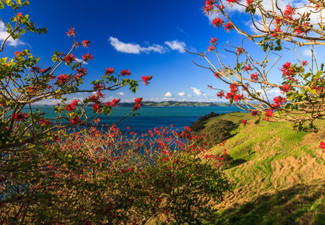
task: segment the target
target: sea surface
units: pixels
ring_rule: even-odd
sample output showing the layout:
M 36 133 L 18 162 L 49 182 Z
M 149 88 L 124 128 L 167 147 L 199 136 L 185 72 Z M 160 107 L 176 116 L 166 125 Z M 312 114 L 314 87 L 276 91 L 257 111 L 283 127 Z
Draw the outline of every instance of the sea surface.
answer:
M 213 112 L 220 114 L 233 112 L 238 111 L 243 111 L 238 108 L 234 106 L 209 106 L 205 107 L 142 107 L 135 113 L 139 113 L 132 119 L 132 115 L 121 122 L 117 125 L 123 132 L 127 130 L 127 127 L 130 127 L 132 131 L 140 134 L 145 133 L 149 130 L 151 130 L 156 127 L 158 128 L 173 125 L 175 129 L 182 129 L 186 126 L 190 126 L 200 117 Z M 101 124 L 111 124 L 119 120 L 126 115 L 132 110 L 132 107 L 116 107 L 111 115 L 107 116 L 101 116 Z M 39 106 L 40 111 L 45 113 L 49 116 L 53 117 L 55 115 L 51 107 L 47 106 Z

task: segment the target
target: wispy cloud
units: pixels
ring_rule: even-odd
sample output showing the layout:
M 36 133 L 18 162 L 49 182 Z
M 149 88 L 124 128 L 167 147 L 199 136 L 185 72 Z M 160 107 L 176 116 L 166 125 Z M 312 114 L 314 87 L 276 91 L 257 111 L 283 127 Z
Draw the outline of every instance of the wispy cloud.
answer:
M 194 87 L 192 87 L 190 88 L 194 91 L 192 92 L 198 96 L 201 96 L 202 93 L 200 92 L 202 91 Z
M 163 46 L 156 44 L 150 45 L 146 47 L 140 46 L 139 44 L 131 43 L 125 43 L 120 41 L 116 38 L 111 36 L 112 37 L 109 37 L 110 44 L 114 47 L 116 51 L 124 53 L 134 54 L 147 53 L 154 52 L 159 53 L 161 54 L 166 52 L 165 48 Z
M 185 96 L 185 92 L 180 92 L 176 94 L 181 97 L 184 96 Z
M 126 95 L 122 92 L 118 92 L 117 94 L 122 96 Z
M 89 65 L 87 64 L 89 63 L 79 58 L 75 58 L 75 62 L 76 61 L 79 63 L 81 63 L 85 65 Z
M 4 23 L 2 22 L 0 22 L 0 42 L 1 42 L 0 44 L 7 38 L 9 34 L 6 32 L 6 28 Z M 9 46 L 12 46 L 17 47 L 19 45 L 25 45 L 27 44 L 22 41 L 18 39 L 14 40 L 11 36 L 7 41 L 7 44 L 8 42 Z
M 167 92 L 167 94 L 166 92 L 164 96 L 167 97 L 172 97 L 174 96 L 170 93 L 172 92 Z
M 184 53 L 185 52 L 186 44 L 185 42 L 181 42 L 177 40 L 172 40 L 174 41 L 166 41 L 165 43 L 170 49 L 178 51 L 181 53 Z

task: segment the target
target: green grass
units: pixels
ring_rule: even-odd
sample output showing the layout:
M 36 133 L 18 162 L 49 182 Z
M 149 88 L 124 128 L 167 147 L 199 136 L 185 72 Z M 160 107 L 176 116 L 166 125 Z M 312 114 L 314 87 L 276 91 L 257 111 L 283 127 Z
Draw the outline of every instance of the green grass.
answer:
M 207 121 L 206 125 L 213 123 L 218 119 L 223 119 L 239 123 L 243 119 L 248 120 L 248 126 L 240 125 L 232 131 L 235 135 L 226 142 L 225 146 L 215 146 L 212 150 L 211 154 L 221 154 L 224 148 L 235 161 L 231 168 L 224 170 L 225 175 L 235 184 L 234 192 L 219 206 L 219 210 L 214 218 L 209 218 L 207 224 L 241 224 L 245 225 L 260 224 L 325 224 L 325 160 L 318 146 L 320 141 L 311 134 L 294 131 L 289 123 L 261 121 L 259 124 L 255 124 L 256 118 L 244 113 L 231 113 L 211 118 Z M 315 121 L 319 125 L 325 125 L 325 121 Z M 228 205 L 227 210 L 223 205 Z

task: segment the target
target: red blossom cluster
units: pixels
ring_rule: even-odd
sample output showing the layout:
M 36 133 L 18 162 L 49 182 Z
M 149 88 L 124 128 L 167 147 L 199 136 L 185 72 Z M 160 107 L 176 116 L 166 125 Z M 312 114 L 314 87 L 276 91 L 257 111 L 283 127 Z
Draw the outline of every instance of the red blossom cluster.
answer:
M 260 113 L 256 110 L 253 110 L 251 113 L 252 116 L 255 116 L 259 114 Z
M 142 76 L 142 79 L 146 86 L 147 85 L 148 85 L 150 80 L 152 79 L 152 76 Z
M 120 102 L 120 99 L 113 99 L 112 102 L 106 102 L 105 105 L 108 106 L 113 107 L 117 107 L 119 102 Z
M 215 37 L 216 38 L 211 38 L 210 44 L 213 45 L 217 45 L 217 40 L 219 40 Z
M 81 123 L 81 119 L 77 116 L 73 118 L 72 118 L 69 120 L 71 124 L 76 125 L 76 124 L 80 124 Z
M 276 28 L 275 28 L 273 33 L 269 36 L 274 37 L 275 37 L 280 33 L 282 33 L 282 30 L 278 27 Z
M 251 81 L 257 81 L 258 79 L 258 75 L 256 71 L 255 73 L 251 74 L 251 75 L 250 78 L 251 76 Z
M 237 55 L 239 55 L 245 52 L 244 48 L 241 47 L 237 47 L 236 49 Z
M 116 71 L 114 69 L 110 67 L 111 68 L 106 68 L 105 73 L 105 75 L 110 75 L 114 73 Z
M 295 13 L 295 9 L 290 6 L 291 5 L 286 5 L 286 8 L 284 12 L 285 18 L 290 19 L 292 20 L 293 18 L 292 17 Z
M 252 70 L 251 65 L 252 64 L 248 64 L 248 66 L 244 66 L 244 71 L 246 72 L 250 70 Z
M 20 121 L 25 122 L 28 118 L 27 113 L 22 114 L 21 112 L 13 115 L 13 119 L 18 122 Z
M 225 93 L 223 91 L 219 91 L 217 94 L 218 97 L 221 98 L 225 96 Z
M 94 58 L 92 57 L 94 56 L 90 55 L 90 53 L 85 54 L 87 55 L 82 55 L 82 59 L 86 62 L 92 59 Z
M 140 108 L 142 105 L 142 98 L 137 98 L 134 100 L 135 104 L 133 107 L 133 111 L 137 111 L 139 108 L 140 110 Z
M 202 7 L 204 12 L 208 14 L 212 13 L 214 7 L 215 1 L 216 0 L 206 0 L 205 2 L 205 6 Z
M 65 74 L 62 74 L 57 77 L 57 81 L 59 85 L 63 85 L 67 83 L 69 80 L 69 76 Z
M 69 38 L 71 36 L 75 38 L 75 36 L 76 32 L 74 28 L 72 26 L 72 28 L 67 30 L 69 31 L 65 33 L 68 35 Z
M 120 71 L 120 74 L 123 76 L 127 75 L 130 76 L 131 74 L 131 72 L 127 69 L 128 70 L 124 70 Z
M 39 122 L 41 124 L 47 126 L 52 126 L 53 124 L 54 123 L 48 120 L 41 119 Z
M 234 27 L 233 23 L 229 22 L 228 22 L 224 25 L 224 29 L 229 32 L 230 32 L 231 29 L 234 29 Z
M 71 55 L 67 55 L 64 57 L 64 61 L 68 64 L 69 64 L 73 61 L 75 61 L 75 57 L 72 53 Z
M 66 107 L 66 111 L 74 111 L 75 110 L 77 105 L 78 105 L 78 100 L 74 99 L 76 100 L 73 100 L 71 104 L 67 104 Z
M 82 40 L 82 45 L 86 48 L 88 48 L 90 44 L 90 41 L 88 40 L 84 40 L 83 42 Z
M 214 26 L 215 27 L 219 27 L 223 24 L 224 20 L 219 17 L 215 18 L 212 22 L 212 23 Z
M 287 101 L 286 99 L 280 96 L 276 96 L 278 97 L 274 97 L 273 100 L 274 104 L 273 102 L 272 107 L 277 108 L 281 108 L 279 107 L 287 102 Z

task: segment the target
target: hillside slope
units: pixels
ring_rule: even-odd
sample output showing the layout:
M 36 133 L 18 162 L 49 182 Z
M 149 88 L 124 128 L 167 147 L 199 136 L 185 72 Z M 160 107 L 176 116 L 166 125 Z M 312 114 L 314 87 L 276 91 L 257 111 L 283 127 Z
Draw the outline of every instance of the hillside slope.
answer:
M 247 126 L 240 125 L 231 132 L 235 135 L 227 140 L 225 146 L 215 146 L 212 150 L 211 154 L 221 154 L 225 148 L 233 160 L 228 162 L 228 169 L 223 170 L 234 185 L 234 192 L 226 194 L 224 201 L 216 206 L 218 212 L 215 217 L 207 219 L 208 224 L 302 224 L 325 224 L 325 155 L 319 147 L 320 141 L 325 141 L 325 130 L 321 130 L 317 133 L 297 132 L 293 130 L 289 123 L 271 123 L 264 121 L 255 125 L 256 119 L 247 114 L 233 113 L 210 118 L 206 121 L 206 125 L 217 122 L 221 119 L 226 119 L 237 123 L 243 119 L 249 119 Z

